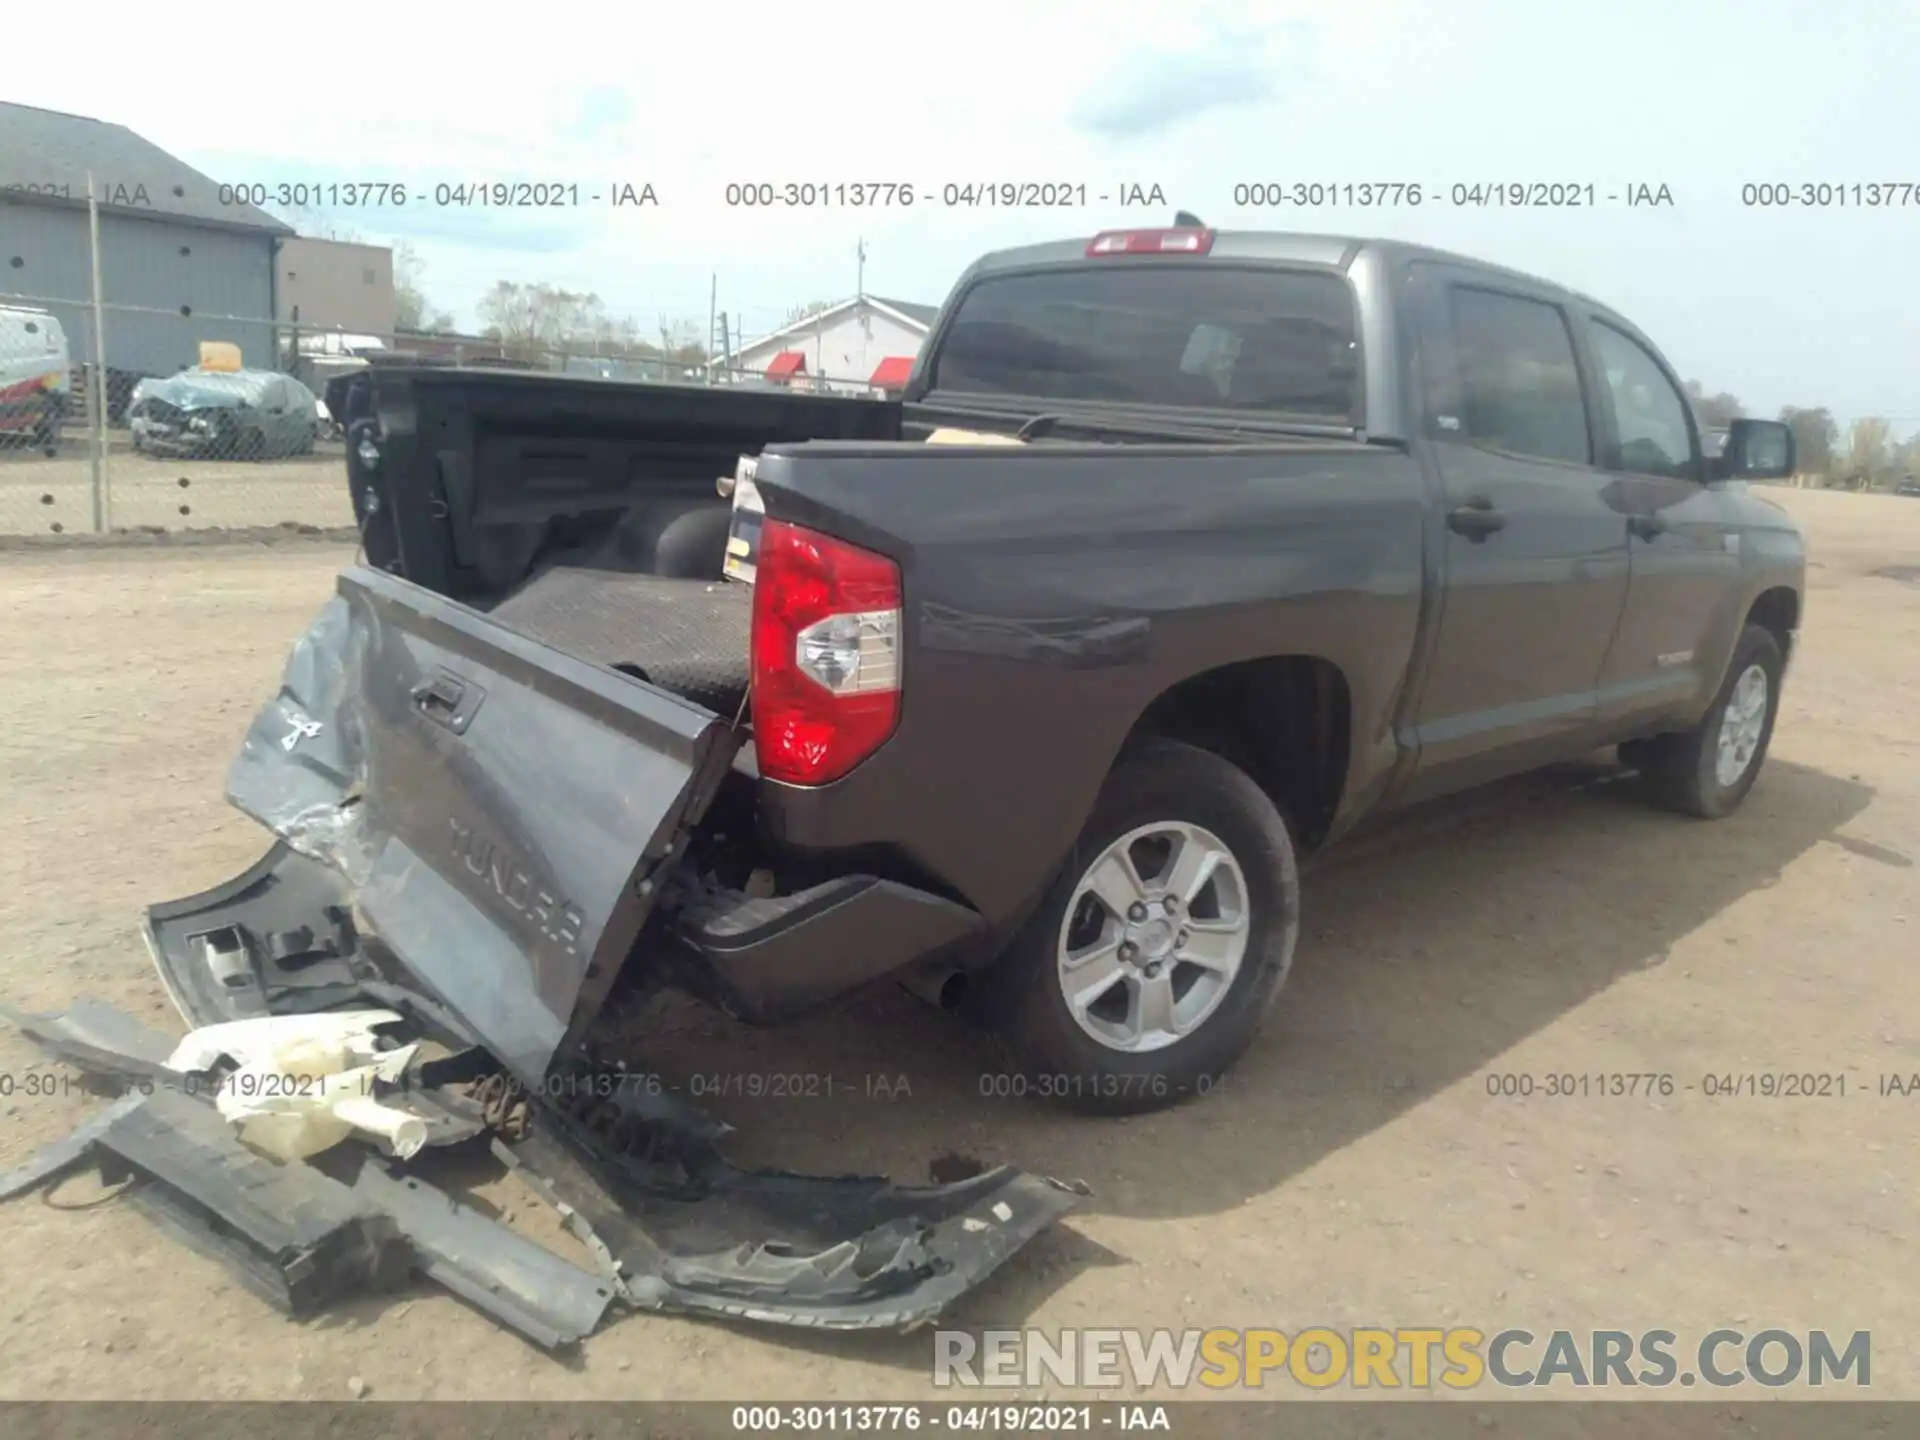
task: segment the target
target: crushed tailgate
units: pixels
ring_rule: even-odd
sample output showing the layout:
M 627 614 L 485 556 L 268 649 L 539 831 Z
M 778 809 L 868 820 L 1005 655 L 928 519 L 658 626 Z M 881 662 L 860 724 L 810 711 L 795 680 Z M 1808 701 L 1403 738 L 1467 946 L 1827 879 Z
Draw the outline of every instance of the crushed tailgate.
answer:
M 257 714 L 228 778 L 231 802 L 348 881 L 355 940 L 383 948 L 515 1076 L 537 1087 L 557 1052 L 591 1024 L 657 899 L 664 867 L 672 864 L 733 758 L 738 736 L 721 717 L 644 682 L 554 649 L 474 610 L 379 570 L 357 565 L 340 575 L 337 594 L 292 652 L 278 694 Z M 155 915 L 149 932 L 176 999 L 207 990 L 201 974 L 219 948 Z M 241 956 L 243 968 L 256 973 L 262 956 Z

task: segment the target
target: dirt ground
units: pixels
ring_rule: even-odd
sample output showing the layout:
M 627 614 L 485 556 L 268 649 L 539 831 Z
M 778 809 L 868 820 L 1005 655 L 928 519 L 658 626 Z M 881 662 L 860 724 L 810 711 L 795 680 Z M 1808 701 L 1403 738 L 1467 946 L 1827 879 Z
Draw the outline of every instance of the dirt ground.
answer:
M 1306 876 L 1307 935 L 1274 1021 L 1220 1094 L 1168 1114 L 1098 1123 L 989 1093 L 999 1064 L 984 1041 L 888 988 L 789 1029 L 751 1034 L 694 1009 L 664 1041 L 663 1070 L 833 1075 L 839 1098 L 714 1105 L 742 1129 L 736 1159 L 921 1179 L 947 1150 L 1089 1182 L 1096 1197 L 961 1305 L 956 1323 L 1033 1325 L 1590 1327 L 1872 1332 L 1875 1398 L 1920 1398 L 1920 1272 L 1913 1201 L 1920 1100 L 1878 1094 L 1880 1076 L 1920 1073 L 1920 884 L 1920 502 L 1785 490 L 1815 555 L 1802 645 L 1767 769 L 1741 813 L 1712 826 L 1653 811 L 1605 769 L 1574 766 L 1408 814 L 1338 850 Z M 142 906 L 224 880 L 264 849 L 263 832 L 222 802 L 223 775 L 245 726 L 347 552 L 313 542 L 187 550 L 153 548 L 0 554 L 0 900 L 6 919 L 0 994 L 31 1009 L 93 993 L 177 1029 L 133 928 Z M 344 1398 L 356 1376 L 375 1398 L 891 1398 L 927 1394 L 928 1337 L 812 1337 L 634 1315 L 613 1323 L 571 1359 L 550 1359 L 438 1291 L 351 1306 L 304 1327 L 287 1321 L 82 1176 L 0 1210 L 0 1398 Z M 11 1030 L 0 1034 L 0 1167 L 20 1161 L 101 1103 L 79 1094 L 28 1095 L 24 1077 L 51 1068 Z M 1677 1079 L 1671 1098 L 1492 1098 L 1490 1076 L 1659 1071 Z M 1845 1074 L 1845 1098 L 1705 1097 L 1703 1077 L 1784 1071 Z M 533 1233 L 551 1234 L 544 1212 L 505 1180 L 474 1178 Z M 893 1098 L 864 1098 L 867 1076 L 887 1080 Z

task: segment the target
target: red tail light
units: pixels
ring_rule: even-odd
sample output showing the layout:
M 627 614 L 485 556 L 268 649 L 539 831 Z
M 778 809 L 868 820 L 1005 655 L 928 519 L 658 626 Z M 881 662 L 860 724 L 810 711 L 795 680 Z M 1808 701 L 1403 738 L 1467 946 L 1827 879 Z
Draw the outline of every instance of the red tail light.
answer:
M 1086 254 L 1089 258 L 1118 255 L 1161 254 L 1205 254 L 1210 252 L 1215 233 L 1210 229 L 1183 227 L 1179 228 L 1109 231 L 1097 234 L 1087 247 Z
M 898 720 L 900 693 L 901 580 L 898 567 L 886 557 L 789 523 L 768 519 L 762 527 L 752 601 L 751 641 L 753 730 L 760 773 L 767 778 L 802 785 L 821 785 L 845 775 L 890 737 Z

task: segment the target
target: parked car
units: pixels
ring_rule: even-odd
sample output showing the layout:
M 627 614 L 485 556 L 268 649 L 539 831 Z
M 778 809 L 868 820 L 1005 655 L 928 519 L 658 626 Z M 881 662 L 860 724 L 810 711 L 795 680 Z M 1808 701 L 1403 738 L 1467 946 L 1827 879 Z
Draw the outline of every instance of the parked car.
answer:
M 1702 819 L 1732 813 L 1761 772 L 1801 617 L 1805 549 L 1793 519 L 1746 482 L 1793 473 L 1793 435 L 1779 422 L 1737 419 L 1711 461 L 1676 371 L 1625 317 L 1546 280 L 1399 242 L 1186 229 L 1123 232 L 988 255 L 961 277 L 901 402 L 447 370 L 377 370 L 346 450 L 367 549 L 298 649 L 233 767 L 228 795 L 283 842 L 244 878 L 150 911 L 150 938 L 167 986 L 193 1024 L 310 1004 L 369 965 L 533 1088 L 572 1066 L 645 1068 L 644 1002 L 665 985 L 689 989 L 752 1021 L 778 1020 L 884 976 L 967 1011 L 1009 1038 L 1025 1092 L 1100 1111 L 1146 1110 L 1207 1089 L 1248 1047 L 1286 981 L 1301 923 L 1300 862 L 1374 813 L 1615 745 L 1659 801 Z M 285 958 L 284 935 L 324 936 L 338 967 Z M 717 469 L 735 507 L 698 492 Z
M 71 389 L 71 361 L 67 338 L 59 319 L 45 310 L 0 305 L 0 439 L 23 440 L 39 446 L 56 445 L 69 406 Z
M 1900 496 L 1920 498 L 1920 480 L 1912 476 L 1906 476 L 1895 486 L 1895 493 Z
M 270 371 L 192 368 L 162 379 L 143 379 L 135 385 L 128 409 L 133 449 L 155 455 L 254 460 L 312 452 L 319 429 L 319 401 L 299 380 Z

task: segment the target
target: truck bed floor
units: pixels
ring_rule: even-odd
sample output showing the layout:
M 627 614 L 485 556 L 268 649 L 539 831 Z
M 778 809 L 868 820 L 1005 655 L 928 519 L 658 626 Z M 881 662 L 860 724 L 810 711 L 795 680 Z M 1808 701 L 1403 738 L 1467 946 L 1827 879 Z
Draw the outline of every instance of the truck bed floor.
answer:
M 673 694 L 730 718 L 738 711 L 748 690 L 751 589 L 739 583 L 618 572 L 579 566 L 556 566 L 542 573 L 492 610 L 492 617 L 531 638 L 591 662 L 632 673 Z

